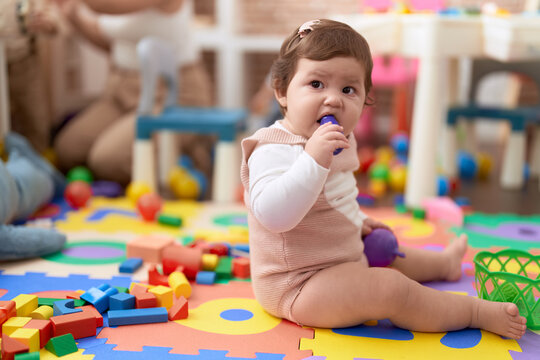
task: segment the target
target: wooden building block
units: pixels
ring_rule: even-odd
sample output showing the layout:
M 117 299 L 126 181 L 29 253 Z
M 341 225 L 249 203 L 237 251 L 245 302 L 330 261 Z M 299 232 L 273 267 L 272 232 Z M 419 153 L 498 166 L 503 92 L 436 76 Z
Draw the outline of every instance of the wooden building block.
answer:
M 168 321 L 168 315 L 167 310 L 163 307 L 157 307 L 155 308 L 134 309 L 124 310 L 112 310 L 108 312 L 109 325 L 112 326 L 124 325 L 141 324 L 149 323 L 166 322 Z
M 38 298 L 36 295 L 20 294 L 11 300 L 16 303 L 17 316 L 21 317 L 22 316 L 27 316 L 38 307 Z
M 54 315 L 54 311 L 52 307 L 47 305 L 43 305 L 41 306 L 40 306 L 35 310 L 28 315 L 33 319 L 46 320 L 47 320 Z
M 2 325 L 2 334 L 10 335 L 16 330 L 23 327 L 25 325 L 33 318 L 29 317 L 12 317 L 5 321 Z
M 75 339 L 77 339 L 96 335 L 96 317 L 89 312 L 80 311 L 82 312 L 50 317 L 53 327 L 53 334 L 55 337 L 71 333 Z
M 46 349 L 58 357 L 61 357 L 65 355 L 73 353 L 78 351 L 78 349 L 74 339 L 73 335 L 69 333 L 62 335 L 51 338 L 45 347 Z
M 183 273 L 175 271 L 169 275 L 169 285 L 173 290 L 176 297 L 185 296 L 183 297 L 188 298 L 191 296 L 192 290 L 191 286 L 185 275 Z
M 13 339 L 4 333 L 2 334 L 1 351 L 1 360 L 13 360 L 16 354 L 24 353 L 28 352 L 29 348 L 26 344 L 24 344 L 17 340 Z
M 40 351 L 40 345 L 39 330 L 37 329 L 23 328 L 19 328 L 13 332 L 10 336 L 13 339 L 19 341 L 29 347 L 29 352 Z
M 52 324 L 50 320 L 46 320 L 32 319 L 22 328 L 37 329 L 39 332 L 39 342 L 40 348 L 44 347 L 49 340 L 52 336 Z
M 126 257 L 137 257 L 141 258 L 146 262 L 160 263 L 162 258 L 162 250 L 169 245 L 173 244 L 176 241 L 173 237 L 161 235 L 142 235 L 130 241 L 126 245 Z
M 188 317 L 188 302 L 186 298 L 182 296 L 180 296 L 180 298 L 176 300 L 171 308 L 169 309 L 168 314 L 168 319 L 171 321 L 184 319 Z
M 160 285 L 150 289 L 148 292 L 153 294 L 156 296 L 157 302 L 157 306 L 160 307 L 165 307 L 167 310 L 171 308 L 173 304 L 173 292 L 171 288 L 167 286 Z

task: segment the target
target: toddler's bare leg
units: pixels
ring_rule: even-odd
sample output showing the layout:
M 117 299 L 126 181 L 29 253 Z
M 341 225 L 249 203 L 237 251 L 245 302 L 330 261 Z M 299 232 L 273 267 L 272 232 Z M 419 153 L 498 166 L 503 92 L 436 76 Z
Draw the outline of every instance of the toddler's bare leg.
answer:
M 308 281 L 298 296 L 293 306 L 292 313 L 294 319 L 303 325 L 328 328 L 358 325 L 368 320 L 389 318 L 396 326 L 415 331 L 438 332 L 454 330 L 470 327 L 479 327 L 512 338 L 520 338 L 525 330 L 525 319 L 519 315 L 515 304 L 490 302 L 470 297 L 438 291 L 421 285 L 395 270 L 384 268 L 367 268 L 360 263 L 352 262 L 342 264 L 320 271 Z
M 400 246 L 400 251 L 405 252 L 405 258 L 397 257 L 391 266 L 397 269 L 410 278 L 420 282 L 440 280 L 457 281 L 461 276 L 461 263 L 467 249 L 467 236 L 463 234 L 452 241 L 442 252 L 432 251 L 422 249 Z

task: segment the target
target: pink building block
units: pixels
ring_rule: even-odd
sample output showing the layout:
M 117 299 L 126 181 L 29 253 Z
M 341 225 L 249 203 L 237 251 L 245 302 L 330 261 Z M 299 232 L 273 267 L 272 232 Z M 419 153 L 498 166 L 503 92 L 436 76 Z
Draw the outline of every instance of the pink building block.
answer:
M 137 257 L 142 258 L 144 262 L 162 263 L 162 250 L 166 247 L 174 243 L 176 241 L 173 237 L 162 235 L 142 235 L 127 243 L 126 246 L 127 252 L 126 257 Z
M 464 222 L 464 214 L 462 208 L 457 205 L 451 198 L 447 197 L 433 197 L 435 198 L 430 198 L 423 201 L 422 205 L 426 212 L 426 219 L 432 221 L 436 221 L 438 220 L 449 223 L 456 226 L 462 227 Z

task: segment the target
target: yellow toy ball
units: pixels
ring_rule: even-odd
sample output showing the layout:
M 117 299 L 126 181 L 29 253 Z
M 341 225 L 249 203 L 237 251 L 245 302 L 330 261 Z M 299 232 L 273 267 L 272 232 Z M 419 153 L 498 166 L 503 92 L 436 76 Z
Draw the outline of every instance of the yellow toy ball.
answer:
M 382 146 L 376 150 L 375 155 L 376 162 L 384 164 L 389 165 L 394 157 L 394 151 L 391 147 L 387 146 Z
M 378 198 L 382 196 L 386 193 L 386 182 L 378 179 L 371 179 L 369 182 L 368 189 L 369 187 L 369 193 L 375 197 Z
M 198 199 L 201 190 L 199 184 L 195 178 L 186 170 L 180 167 L 175 167 L 169 172 L 168 183 L 170 188 L 175 195 L 177 197 L 181 199 Z
M 490 156 L 488 154 L 484 153 L 478 153 L 476 156 L 476 160 L 478 168 L 477 173 L 478 178 L 481 180 L 487 180 L 489 177 L 490 173 L 492 169 L 492 160 Z
M 393 167 L 390 171 L 389 179 L 389 183 L 390 187 L 393 191 L 402 193 L 405 189 L 407 174 L 407 170 L 405 166 L 400 165 Z
M 126 194 L 127 198 L 131 200 L 133 203 L 137 203 L 138 199 L 144 194 L 147 194 L 152 192 L 152 190 L 148 184 L 144 182 L 138 181 L 134 181 L 136 182 L 131 182 L 128 186 L 126 190 Z

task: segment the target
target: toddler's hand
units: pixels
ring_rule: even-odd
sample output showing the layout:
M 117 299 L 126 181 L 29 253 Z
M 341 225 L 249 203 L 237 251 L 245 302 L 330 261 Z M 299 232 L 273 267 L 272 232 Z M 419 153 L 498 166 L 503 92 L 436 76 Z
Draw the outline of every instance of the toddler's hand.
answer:
M 362 238 L 370 233 L 375 229 L 380 228 L 392 231 L 390 227 L 389 227 L 383 223 L 378 221 L 371 218 L 367 218 L 363 221 L 362 230 Z
M 346 136 L 342 133 L 343 129 L 341 126 L 328 123 L 320 126 L 306 143 L 305 150 L 318 164 L 326 168 L 329 168 L 333 158 L 333 152 L 339 148 L 349 148 L 349 144 Z

